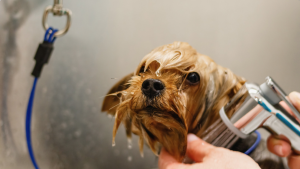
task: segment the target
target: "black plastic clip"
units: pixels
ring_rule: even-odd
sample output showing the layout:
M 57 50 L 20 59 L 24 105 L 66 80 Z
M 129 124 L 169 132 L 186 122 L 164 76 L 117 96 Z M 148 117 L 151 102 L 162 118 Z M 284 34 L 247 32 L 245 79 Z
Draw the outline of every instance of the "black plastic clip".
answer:
M 37 78 L 40 77 L 41 72 L 44 65 L 44 64 L 48 63 L 49 59 L 54 48 L 53 45 L 53 43 L 50 43 L 45 41 L 42 43 L 40 43 L 35 55 L 34 59 L 36 60 L 36 63 L 34 68 L 31 74 L 35 77 Z

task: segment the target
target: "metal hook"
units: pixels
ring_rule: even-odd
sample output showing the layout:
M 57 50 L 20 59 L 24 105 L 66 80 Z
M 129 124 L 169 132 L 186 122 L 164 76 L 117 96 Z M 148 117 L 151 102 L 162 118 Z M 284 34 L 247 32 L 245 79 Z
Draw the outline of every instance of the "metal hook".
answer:
M 72 12 L 68 9 L 64 9 L 63 6 L 63 0 L 54 0 L 54 2 L 53 6 L 48 6 L 44 11 L 42 22 L 42 24 L 45 30 L 47 30 L 49 27 L 47 23 L 47 19 L 48 15 L 49 12 L 53 13 L 54 16 L 61 16 L 66 15 L 67 17 L 67 22 L 65 28 L 56 32 L 54 36 L 56 37 L 64 35 L 69 30 L 71 23 L 71 16 Z
M 55 15 L 62 16 L 64 13 L 63 5 L 63 1 L 61 0 L 54 0 L 53 8 L 52 13 Z

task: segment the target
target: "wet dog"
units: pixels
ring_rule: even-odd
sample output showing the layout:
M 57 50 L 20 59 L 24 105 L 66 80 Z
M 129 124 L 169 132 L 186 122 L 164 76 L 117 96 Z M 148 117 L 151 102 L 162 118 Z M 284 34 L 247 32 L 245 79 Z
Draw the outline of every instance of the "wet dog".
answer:
M 134 73 L 130 74 L 122 79 L 110 90 L 103 103 L 102 110 L 107 112 L 115 116 L 115 122 L 113 130 L 113 143 L 118 128 L 121 123 L 125 125 L 127 137 L 131 139 L 131 133 L 138 135 L 140 151 L 143 151 L 144 142 L 146 142 L 154 153 L 158 154 L 161 146 L 163 147 L 178 160 L 182 160 L 185 155 L 187 144 L 187 133 L 193 133 L 199 136 L 219 118 L 219 111 L 235 94 L 242 86 L 246 80 L 238 76 L 228 69 L 217 64 L 207 56 L 200 54 L 187 43 L 179 42 L 174 43 L 156 48 L 142 59 Z

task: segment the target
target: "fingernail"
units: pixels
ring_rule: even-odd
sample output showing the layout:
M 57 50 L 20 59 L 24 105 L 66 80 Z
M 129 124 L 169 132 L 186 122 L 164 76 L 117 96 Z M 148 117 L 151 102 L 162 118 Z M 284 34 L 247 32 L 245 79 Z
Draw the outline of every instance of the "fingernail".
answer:
M 283 156 L 283 149 L 281 145 L 275 145 L 274 148 L 275 153 L 278 155 Z
M 188 134 L 187 138 L 187 142 L 191 142 L 195 140 L 199 140 L 199 139 L 196 135 L 192 134 Z

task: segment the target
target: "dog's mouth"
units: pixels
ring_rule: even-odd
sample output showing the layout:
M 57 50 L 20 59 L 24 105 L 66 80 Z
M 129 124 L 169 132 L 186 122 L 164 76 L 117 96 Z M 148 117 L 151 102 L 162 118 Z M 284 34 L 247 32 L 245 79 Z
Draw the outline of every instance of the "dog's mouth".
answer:
M 147 106 L 144 110 L 148 112 L 148 113 L 152 113 L 151 114 L 155 112 L 160 111 L 160 109 L 154 107 L 149 105 L 150 106 Z
M 180 116 L 176 113 L 172 111 L 168 111 L 164 110 L 151 106 L 147 106 L 144 110 L 145 111 L 150 115 L 148 116 L 154 116 L 158 118 L 164 118 L 168 119 L 169 118 L 173 119 L 177 122 L 179 123 L 182 128 L 186 129 L 185 123 L 183 119 L 179 117 Z
M 155 107 L 148 105 L 150 106 L 145 107 L 143 110 L 147 112 L 149 116 L 155 116 L 153 115 L 158 116 L 159 116 L 159 115 L 164 113 L 167 111 L 156 107 Z
M 144 136 L 150 147 L 154 151 L 159 152 L 157 148 L 156 143 L 158 142 L 171 154 L 176 157 L 176 159 L 180 160 L 184 157 L 186 148 L 186 144 L 187 130 L 186 125 L 184 119 L 180 115 L 173 111 L 162 109 L 149 105 L 137 112 L 137 119 L 141 125 L 144 132 Z

